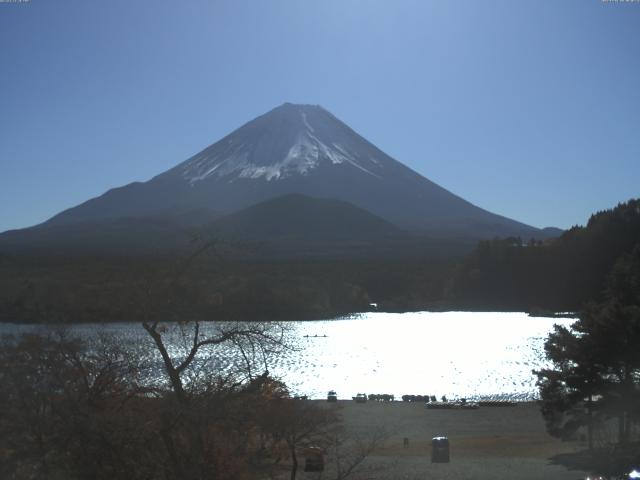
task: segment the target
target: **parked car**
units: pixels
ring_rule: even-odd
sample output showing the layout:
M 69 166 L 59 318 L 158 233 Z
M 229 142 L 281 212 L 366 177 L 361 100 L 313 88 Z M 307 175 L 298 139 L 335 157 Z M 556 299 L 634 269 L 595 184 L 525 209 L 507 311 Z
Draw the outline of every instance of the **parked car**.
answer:
M 305 463 L 304 472 L 322 472 L 324 469 L 324 455 L 322 450 L 318 447 L 309 447 L 305 449 Z
M 450 451 L 449 438 L 442 436 L 432 438 L 431 463 L 448 463 L 450 460 Z
M 359 393 L 354 397 L 351 398 L 357 403 L 366 403 L 367 401 L 367 395 L 362 393 Z

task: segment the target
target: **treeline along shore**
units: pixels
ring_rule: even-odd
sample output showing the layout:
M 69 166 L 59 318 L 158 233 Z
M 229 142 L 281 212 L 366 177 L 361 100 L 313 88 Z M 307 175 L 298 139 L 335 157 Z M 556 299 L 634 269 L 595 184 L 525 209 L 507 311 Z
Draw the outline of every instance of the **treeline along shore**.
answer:
M 256 320 L 296 320 L 328 318 L 361 311 L 479 310 L 547 312 L 579 311 L 587 300 L 599 299 L 607 275 L 617 260 L 640 243 L 640 200 L 633 199 L 614 208 L 594 214 L 585 227 L 573 227 L 557 238 L 543 241 L 514 237 L 482 241 L 475 247 L 453 242 L 450 248 L 413 245 L 411 251 L 367 255 L 366 248 L 354 256 L 262 256 L 250 246 L 218 239 L 179 254 L 148 254 L 50 253 L 44 252 L 0 253 L 0 322 L 82 322 L 133 321 L 153 315 L 163 319 Z
M 396 311 L 425 309 L 438 304 L 451 261 L 434 261 L 428 266 L 410 261 L 366 261 L 324 260 L 290 261 L 201 259 L 182 272 L 183 257 L 160 256 L 135 258 L 87 256 L 66 257 L 3 257 L 0 268 L 0 288 L 3 293 L 0 302 L 0 320 L 15 322 L 78 322 L 133 321 L 153 315 L 164 320 L 193 319 L 224 320 L 297 320 L 330 318 L 346 314 L 371 310 L 373 302 L 379 302 L 379 308 Z

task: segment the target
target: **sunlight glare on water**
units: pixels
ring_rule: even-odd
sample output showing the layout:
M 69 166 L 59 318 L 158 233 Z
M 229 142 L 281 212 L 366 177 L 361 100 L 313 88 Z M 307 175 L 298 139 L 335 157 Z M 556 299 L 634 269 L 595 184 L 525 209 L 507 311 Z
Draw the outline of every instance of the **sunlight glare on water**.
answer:
M 410 313 L 367 313 L 341 319 L 290 323 L 296 350 L 270 360 L 269 372 L 284 381 L 293 393 L 316 398 L 324 398 L 328 390 L 337 390 L 339 398 L 350 398 L 358 393 L 392 394 L 399 398 L 405 394 L 455 397 L 525 400 L 535 399 L 538 395 L 532 370 L 544 367 L 544 340 L 555 324 L 570 325 L 575 320 L 567 318 L 535 318 L 523 313 L 469 312 L 414 312 Z M 105 332 L 138 350 L 145 347 L 153 353 L 153 344 L 138 322 L 111 324 L 83 324 L 66 327 L 71 333 L 86 338 Z M 234 361 L 232 350 L 228 348 L 209 366 L 224 372 Z M 190 341 L 174 334 L 168 349 L 175 355 L 184 355 Z M 0 333 L 15 333 L 19 331 L 44 329 L 44 326 L 0 324 Z M 154 375 L 161 375 L 161 362 L 157 360 Z M 216 328 L 214 322 L 203 326 L 202 331 Z
M 298 392 L 320 398 L 330 389 L 336 389 L 340 398 L 349 398 L 357 393 L 387 393 L 396 395 L 415 394 L 475 398 L 479 397 L 508 398 L 523 400 L 536 398 L 535 378 L 531 371 L 544 365 L 543 344 L 554 323 L 570 325 L 573 319 L 532 318 L 523 313 L 445 312 L 417 312 L 403 314 L 381 313 L 366 313 L 359 318 L 299 323 L 298 328 L 302 351 L 273 370 Z

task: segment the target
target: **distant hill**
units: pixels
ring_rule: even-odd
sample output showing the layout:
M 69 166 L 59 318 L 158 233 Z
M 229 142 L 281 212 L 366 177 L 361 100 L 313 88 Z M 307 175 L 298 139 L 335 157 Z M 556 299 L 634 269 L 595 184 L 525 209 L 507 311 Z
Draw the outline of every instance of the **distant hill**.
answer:
M 234 237 L 245 240 L 268 240 L 275 241 L 290 240 L 294 241 L 305 240 L 342 240 L 369 241 L 401 234 L 401 230 L 389 222 L 347 202 L 336 200 L 319 199 L 299 194 L 289 194 L 254 205 L 220 219 L 211 224 L 207 229 L 223 237 Z
M 555 238 L 561 236 L 565 231 L 559 228 L 553 227 L 546 227 L 541 230 L 545 234 L 537 238 L 539 239 L 544 238 Z
M 258 256 L 265 254 L 292 257 L 304 255 L 323 256 L 351 256 L 358 257 L 379 255 L 392 256 L 404 256 L 409 245 L 412 252 L 424 252 L 439 248 L 441 242 L 435 242 L 409 234 L 389 222 L 347 202 L 315 198 L 298 194 L 289 194 L 262 202 L 222 218 L 207 226 L 207 235 L 212 237 L 254 243 L 259 247 L 253 251 Z M 453 242 L 452 250 L 466 248 Z

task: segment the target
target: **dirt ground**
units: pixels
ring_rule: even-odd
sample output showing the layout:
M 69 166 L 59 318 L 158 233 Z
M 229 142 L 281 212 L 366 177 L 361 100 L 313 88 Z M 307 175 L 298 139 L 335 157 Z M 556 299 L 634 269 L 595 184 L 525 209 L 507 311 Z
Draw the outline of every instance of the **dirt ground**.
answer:
M 477 410 L 428 410 L 423 403 L 406 403 L 402 402 L 357 404 L 352 401 L 339 401 L 336 406 L 324 403 L 329 408 L 341 409 L 346 430 L 362 438 L 373 435 L 377 431 L 384 430 L 386 434 L 384 441 L 363 464 L 364 470 L 349 478 L 378 480 L 395 479 L 401 480 L 450 479 L 462 480 L 503 479 L 544 479 L 573 480 L 584 479 L 588 472 L 568 471 L 565 467 L 551 464 L 550 457 L 562 453 L 573 452 L 584 449 L 585 445 L 578 442 L 561 442 L 546 434 L 539 408 L 535 403 L 523 403 L 513 407 L 482 407 Z M 450 463 L 430 463 L 431 439 L 435 436 L 447 436 L 450 441 Z M 333 479 L 331 468 L 333 459 L 327 458 L 327 471 L 323 474 L 300 472 L 298 479 Z M 408 438 L 409 446 L 404 446 L 404 437 Z

